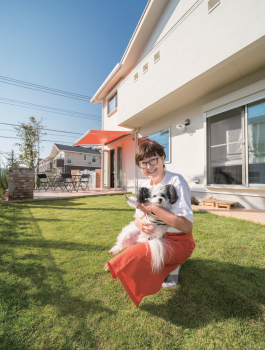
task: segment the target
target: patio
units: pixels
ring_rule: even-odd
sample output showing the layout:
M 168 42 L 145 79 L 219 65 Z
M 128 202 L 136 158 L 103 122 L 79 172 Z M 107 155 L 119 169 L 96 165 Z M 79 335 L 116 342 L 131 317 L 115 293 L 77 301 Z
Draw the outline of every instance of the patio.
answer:
M 53 191 L 53 190 L 44 191 L 42 190 L 40 191 L 36 190 L 33 192 L 33 196 L 34 200 L 58 199 L 74 198 L 91 196 L 100 195 L 104 195 L 125 194 L 130 193 L 132 192 L 122 191 L 117 191 L 110 189 L 90 188 L 90 189 L 85 191 L 83 190 L 68 192 L 62 192 L 62 191 L 58 189 Z
M 265 211 L 250 209 L 242 208 L 238 207 L 229 209 L 212 207 L 210 206 L 196 205 L 192 205 L 192 209 L 195 211 L 202 212 L 208 212 L 216 215 L 235 218 L 257 223 L 263 225 L 265 225 Z

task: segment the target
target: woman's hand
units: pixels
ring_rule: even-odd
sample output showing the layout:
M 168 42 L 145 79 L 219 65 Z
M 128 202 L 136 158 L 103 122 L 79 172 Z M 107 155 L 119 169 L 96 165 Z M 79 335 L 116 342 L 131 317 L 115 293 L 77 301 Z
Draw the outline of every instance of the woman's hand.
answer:
M 135 219 L 135 224 L 137 228 L 141 230 L 144 234 L 153 234 L 155 231 L 153 227 L 152 228 L 152 223 L 147 221 L 144 217 L 145 217 L 145 214 L 142 215 L 142 216 Z
M 152 204 L 148 201 L 143 202 L 145 203 L 141 203 L 137 204 L 136 208 L 142 211 L 145 215 L 150 212 L 152 211 Z

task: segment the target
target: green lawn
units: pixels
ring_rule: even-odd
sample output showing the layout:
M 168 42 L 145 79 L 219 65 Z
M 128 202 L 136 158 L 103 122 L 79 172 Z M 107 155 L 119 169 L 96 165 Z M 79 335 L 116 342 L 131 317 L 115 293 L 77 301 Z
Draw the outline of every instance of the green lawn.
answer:
M 162 289 L 155 295 L 144 298 L 140 306 L 136 308 L 123 289 L 118 279 L 113 281 L 109 273 L 104 273 L 103 266 L 110 257 L 108 253 L 122 227 L 132 221 L 133 211 L 121 195 L 75 199 L 6 204 L 0 207 L 1 278 L 0 349 L 8 350 L 19 349 L 105 349 L 241 349 L 265 349 L 264 320 L 265 298 L 264 250 L 265 226 L 239 220 L 198 212 L 194 214 L 194 236 L 197 246 L 191 258 L 182 266 L 179 286 L 169 290 Z

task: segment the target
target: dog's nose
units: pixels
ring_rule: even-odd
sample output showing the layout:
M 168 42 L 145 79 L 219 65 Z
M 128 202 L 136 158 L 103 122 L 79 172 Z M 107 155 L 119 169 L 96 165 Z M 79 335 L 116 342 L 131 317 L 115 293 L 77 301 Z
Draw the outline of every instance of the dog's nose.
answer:
M 162 198 L 159 198 L 159 203 L 163 202 L 162 201 Z

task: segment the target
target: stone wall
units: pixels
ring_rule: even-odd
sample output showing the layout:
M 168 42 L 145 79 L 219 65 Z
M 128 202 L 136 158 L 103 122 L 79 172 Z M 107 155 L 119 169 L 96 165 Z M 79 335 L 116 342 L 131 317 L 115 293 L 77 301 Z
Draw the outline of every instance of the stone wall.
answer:
M 95 177 L 96 175 L 95 186 L 97 188 L 101 188 L 101 183 L 102 169 L 95 169 Z
M 14 200 L 33 199 L 34 181 L 34 169 L 28 168 L 16 168 L 10 167 L 9 169 L 8 192 L 8 200 L 10 201 Z

